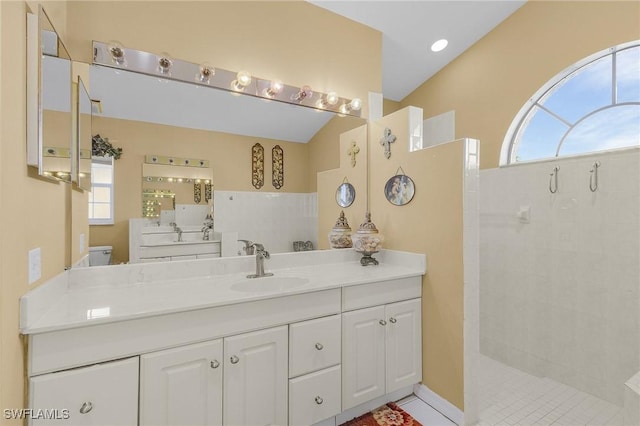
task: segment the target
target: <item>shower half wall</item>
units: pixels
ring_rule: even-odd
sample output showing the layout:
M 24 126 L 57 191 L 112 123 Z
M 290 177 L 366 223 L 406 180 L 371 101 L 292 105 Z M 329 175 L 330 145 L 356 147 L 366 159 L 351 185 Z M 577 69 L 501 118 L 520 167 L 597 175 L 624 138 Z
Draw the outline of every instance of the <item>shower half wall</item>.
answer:
M 640 370 L 640 149 L 628 150 L 485 170 L 480 175 L 480 352 L 500 362 L 538 376 L 548 377 L 622 406 L 625 382 Z M 590 190 L 591 171 L 596 160 L 600 162 L 597 190 Z M 550 193 L 551 171 L 559 165 L 557 193 Z

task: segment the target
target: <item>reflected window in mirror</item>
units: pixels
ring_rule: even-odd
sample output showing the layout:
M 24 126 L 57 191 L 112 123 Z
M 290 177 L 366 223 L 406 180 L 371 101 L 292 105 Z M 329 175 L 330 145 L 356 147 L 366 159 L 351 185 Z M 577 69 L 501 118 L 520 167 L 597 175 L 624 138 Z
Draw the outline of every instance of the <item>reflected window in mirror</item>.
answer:
M 114 166 L 112 157 L 93 157 L 91 168 L 91 192 L 89 195 L 89 225 L 112 225 L 114 222 Z

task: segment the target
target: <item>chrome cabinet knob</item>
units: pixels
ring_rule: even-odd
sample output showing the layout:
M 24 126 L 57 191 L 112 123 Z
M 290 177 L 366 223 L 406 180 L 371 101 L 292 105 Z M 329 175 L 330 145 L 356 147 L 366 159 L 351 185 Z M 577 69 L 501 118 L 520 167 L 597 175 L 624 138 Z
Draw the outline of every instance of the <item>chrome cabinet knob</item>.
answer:
M 315 398 L 315 402 L 319 405 L 321 405 L 323 403 L 323 399 L 319 396 L 316 396 Z
M 210 365 L 212 369 L 215 369 L 219 367 L 220 365 L 219 361 L 215 360 L 214 360 L 210 362 Z
M 239 358 L 236 356 L 234 355 L 230 357 L 230 362 L 233 364 L 237 364 L 239 362 Z
M 393 324 L 394 324 L 398 321 L 393 317 L 392 317 L 388 320 Z
M 383 319 L 382 318 L 379 322 L 380 325 L 385 326 L 386 326 L 387 322 Z
M 323 345 L 321 343 L 317 343 L 316 342 L 315 347 L 317 350 L 321 350 L 323 349 Z
M 84 402 L 79 410 L 80 413 L 82 414 L 86 414 L 90 412 L 92 410 L 93 406 L 91 402 L 87 401 L 88 402 Z

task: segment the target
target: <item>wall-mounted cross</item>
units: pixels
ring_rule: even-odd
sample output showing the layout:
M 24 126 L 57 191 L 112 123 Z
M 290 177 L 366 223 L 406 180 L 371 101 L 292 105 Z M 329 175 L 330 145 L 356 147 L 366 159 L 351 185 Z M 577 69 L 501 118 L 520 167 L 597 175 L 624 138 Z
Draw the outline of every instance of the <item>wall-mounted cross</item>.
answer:
M 380 144 L 385 147 L 384 148 L 384 152 L 385 158 L 389 159 L 391 155 L 391 153 L 390 148 L 391 148 L 390 144 L 396 141 L 396 136 L 391 133 L 391 129 L 387 128 L 386 127 L 384 131 L 384 135 L 380 140 Z
M 352 167 L 356 167 L 356 155 L 360 152 L 360 148 L 357 146 L 356 141 L 352 141 L 351 143 L 351 147 L 347 150 L 347 155 L 351 157 L 351 163 Z

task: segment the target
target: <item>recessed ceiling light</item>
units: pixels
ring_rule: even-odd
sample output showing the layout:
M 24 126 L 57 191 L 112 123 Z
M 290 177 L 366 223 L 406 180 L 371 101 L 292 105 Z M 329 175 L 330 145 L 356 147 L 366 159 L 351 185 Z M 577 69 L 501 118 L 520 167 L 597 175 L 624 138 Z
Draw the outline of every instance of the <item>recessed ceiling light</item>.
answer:
M 433 52 L 437 52 L 441 51 L 446 48 L 448 44 L 448 40 L 444 39 L 441 39 L 435 42 L 431 45 L 431 49 Z

